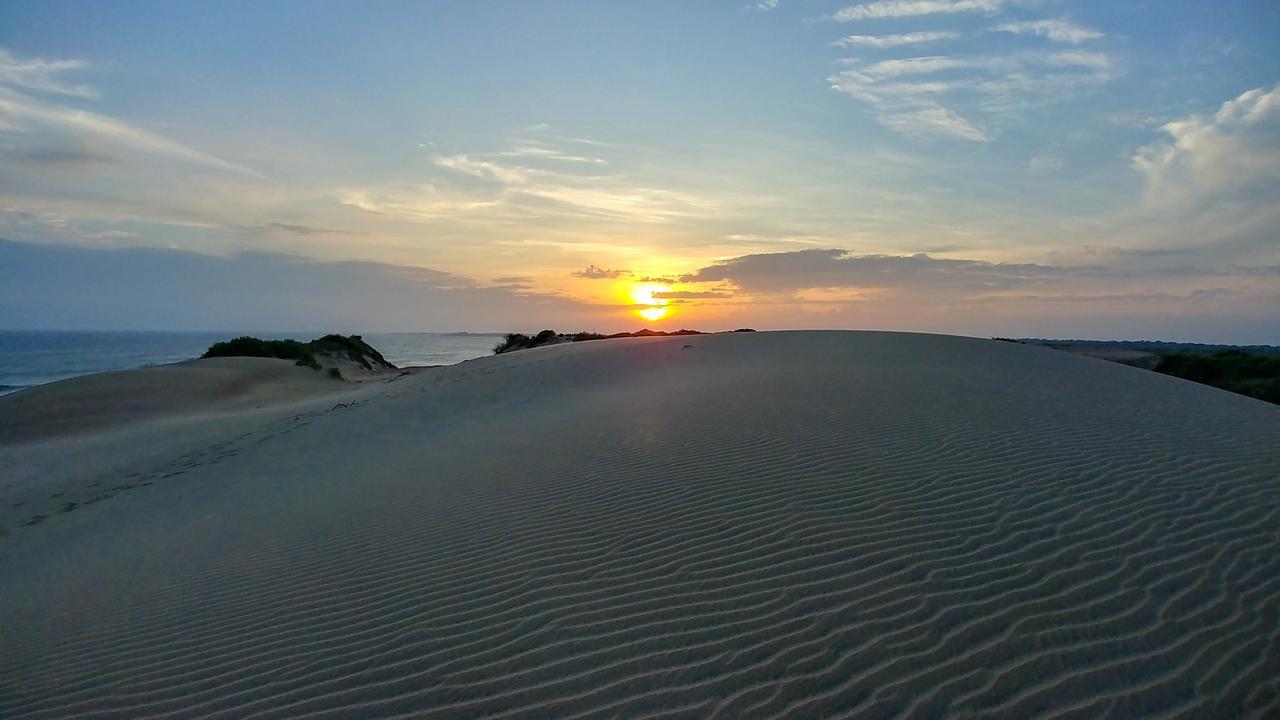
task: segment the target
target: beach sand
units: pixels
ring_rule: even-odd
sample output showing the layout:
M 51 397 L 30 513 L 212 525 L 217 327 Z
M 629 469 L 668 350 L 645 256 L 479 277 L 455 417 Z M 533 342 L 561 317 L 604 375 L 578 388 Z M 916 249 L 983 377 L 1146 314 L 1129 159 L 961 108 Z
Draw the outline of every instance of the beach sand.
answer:
M 158 393 L 166 368 L 135 371 L 132 392 L 46 387 L 0 400 L 0 717 L 820 717 L 1275 717 L 1280 715 L 1280 407 L 1190 382 L 1042 347 L 945 336 L 866 332 L 778 332 L 592 341 L 530 350 L 349 384 L 231 360 Z M 297 379 L 236 383 L 257 371 Z M 66 421 L 64 407 L 91 420 Z

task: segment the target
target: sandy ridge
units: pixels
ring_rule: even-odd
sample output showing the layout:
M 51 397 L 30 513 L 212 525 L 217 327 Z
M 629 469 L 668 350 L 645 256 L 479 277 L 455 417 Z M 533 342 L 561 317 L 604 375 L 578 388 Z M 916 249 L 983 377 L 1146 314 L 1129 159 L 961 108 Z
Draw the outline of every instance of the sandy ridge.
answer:
M 215 476 L 203 465 L 118 507 L 139 524 L 132 539 L 164 535 L 175 515 L 223 508 L 219 525 L 183 530 L 205 553 L 159 553 L 140 587 L 112 587 L 105 595 L 49 602 L 34 623 L 30 607 L 75 579 L 36 557 L 54 550 L 108 569 L 123 562 L 111 548 L 91 549 L 50 521 L 5 549 L 0 569 L 20 573 L 27 598 L 4 597 L 0 682 L 0 713 L 39 717 L 221 715 L 238 717 L 587 715 L 768 717 L 839 714 L 928 717 L 1264 716 L 1278 706 L 1276 613 L 1280 611 L 1280 456 L 1271 442 L 1280 420 L 1271 406 L 1139 371 L 1036 349 L 949 338 L 871 333 L 782 334 L 598 343 L 494 357 L 365 391 L 349 411 L 316 414 L 306 426 L 222 460 Z M 226 505 L 248 496 L 257 506 L 233 513 Z M 98 518 L 87 516 L 74 533 L 94 533 Z

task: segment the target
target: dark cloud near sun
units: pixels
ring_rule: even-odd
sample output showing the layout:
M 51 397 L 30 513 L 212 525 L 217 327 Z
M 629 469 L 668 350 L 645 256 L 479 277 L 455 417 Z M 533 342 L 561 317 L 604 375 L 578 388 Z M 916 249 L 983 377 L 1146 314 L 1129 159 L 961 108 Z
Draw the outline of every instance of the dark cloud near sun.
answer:
M 1065 268 L 1028 263 L 992 263 L 975 260 L 933 258 L 925 254 L 905 256 L 877 255 L 851 255 L 842 249 L 814 249 L 790 252 L 746 255 L 713 264 L 681 277 L 682 283 L 727 282 L 749 292 L 779 293 L 814 288 L 885 288 L 960 291 L 983 291 L 1007 289 L 1029 285 L 1060 277 L 1071 271 Z
M 583 270 L 572 272 L 572 276 L 589 279 L 615 279 L 626 275 L 630 275 L 632 271 L 625 269 L 607 269 L 592 264 Z
M 729 298 L 733 296 L 733 293 L 721 290 L 710 290 L 708 291 L 684 291 L 654 292 L 653 297 L 659 299 L 678 299 L 682 300 L 701 299 L 712 299 Z

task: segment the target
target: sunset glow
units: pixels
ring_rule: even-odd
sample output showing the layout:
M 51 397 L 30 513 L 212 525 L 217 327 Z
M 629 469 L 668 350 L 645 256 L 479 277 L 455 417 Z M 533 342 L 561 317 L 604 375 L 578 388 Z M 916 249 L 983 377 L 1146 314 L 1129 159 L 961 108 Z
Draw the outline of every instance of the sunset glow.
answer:
M 656 321 L 661 319 L 666 316 L 668 312 L 668 308 L 659 306 L 642 309 L 637 311 L 640 316 L 645 319 L 651 321 Z
M 670 292 L 671 288 L 665 285 L 650 283 L 643 283 L 632 286 L 629 293 L 631 299 L 636 305 L 643 306 L 637 309 L 637 314 L 646 320 L 653 322 L 661 319 L 667 316 L 670 310 L 667 299 L 655 296 L 663 293 Z
M 149 11 L 59 0 L 10 0 L 0 21 L 0 328 L 345 328 L 362 331 L 525 331 L 587 328 L 612 334 L 655 323 L 708 331 L 736 329 L 873 328 L 987 336 L 1132 338 L 1280 344 L 1276 294 L 1280 148 L 1280 13 L 1275 2 L 1102 3 L 989 0 L 748 0 L 695 3 L 378 3 L 353 18 L 347 8 L 303 2 L 208 3 Z

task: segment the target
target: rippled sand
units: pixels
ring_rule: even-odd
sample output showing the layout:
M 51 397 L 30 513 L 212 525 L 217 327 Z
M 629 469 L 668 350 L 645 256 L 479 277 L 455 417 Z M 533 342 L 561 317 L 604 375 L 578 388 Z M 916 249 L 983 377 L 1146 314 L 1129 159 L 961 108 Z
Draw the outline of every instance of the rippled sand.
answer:
M 523 351 L 261 407 L 233 407 L 207 417 L 148 420 L 64 438 L 0 446 L 0 492 L 9 535 L 0 539 L 0 717 L 517 717 L 1188 717 L 1280 716 L 1280 407 L 1133 368 L 1034 347 L 962 338 L 892 333 L 796 332 L 599 341 Z

